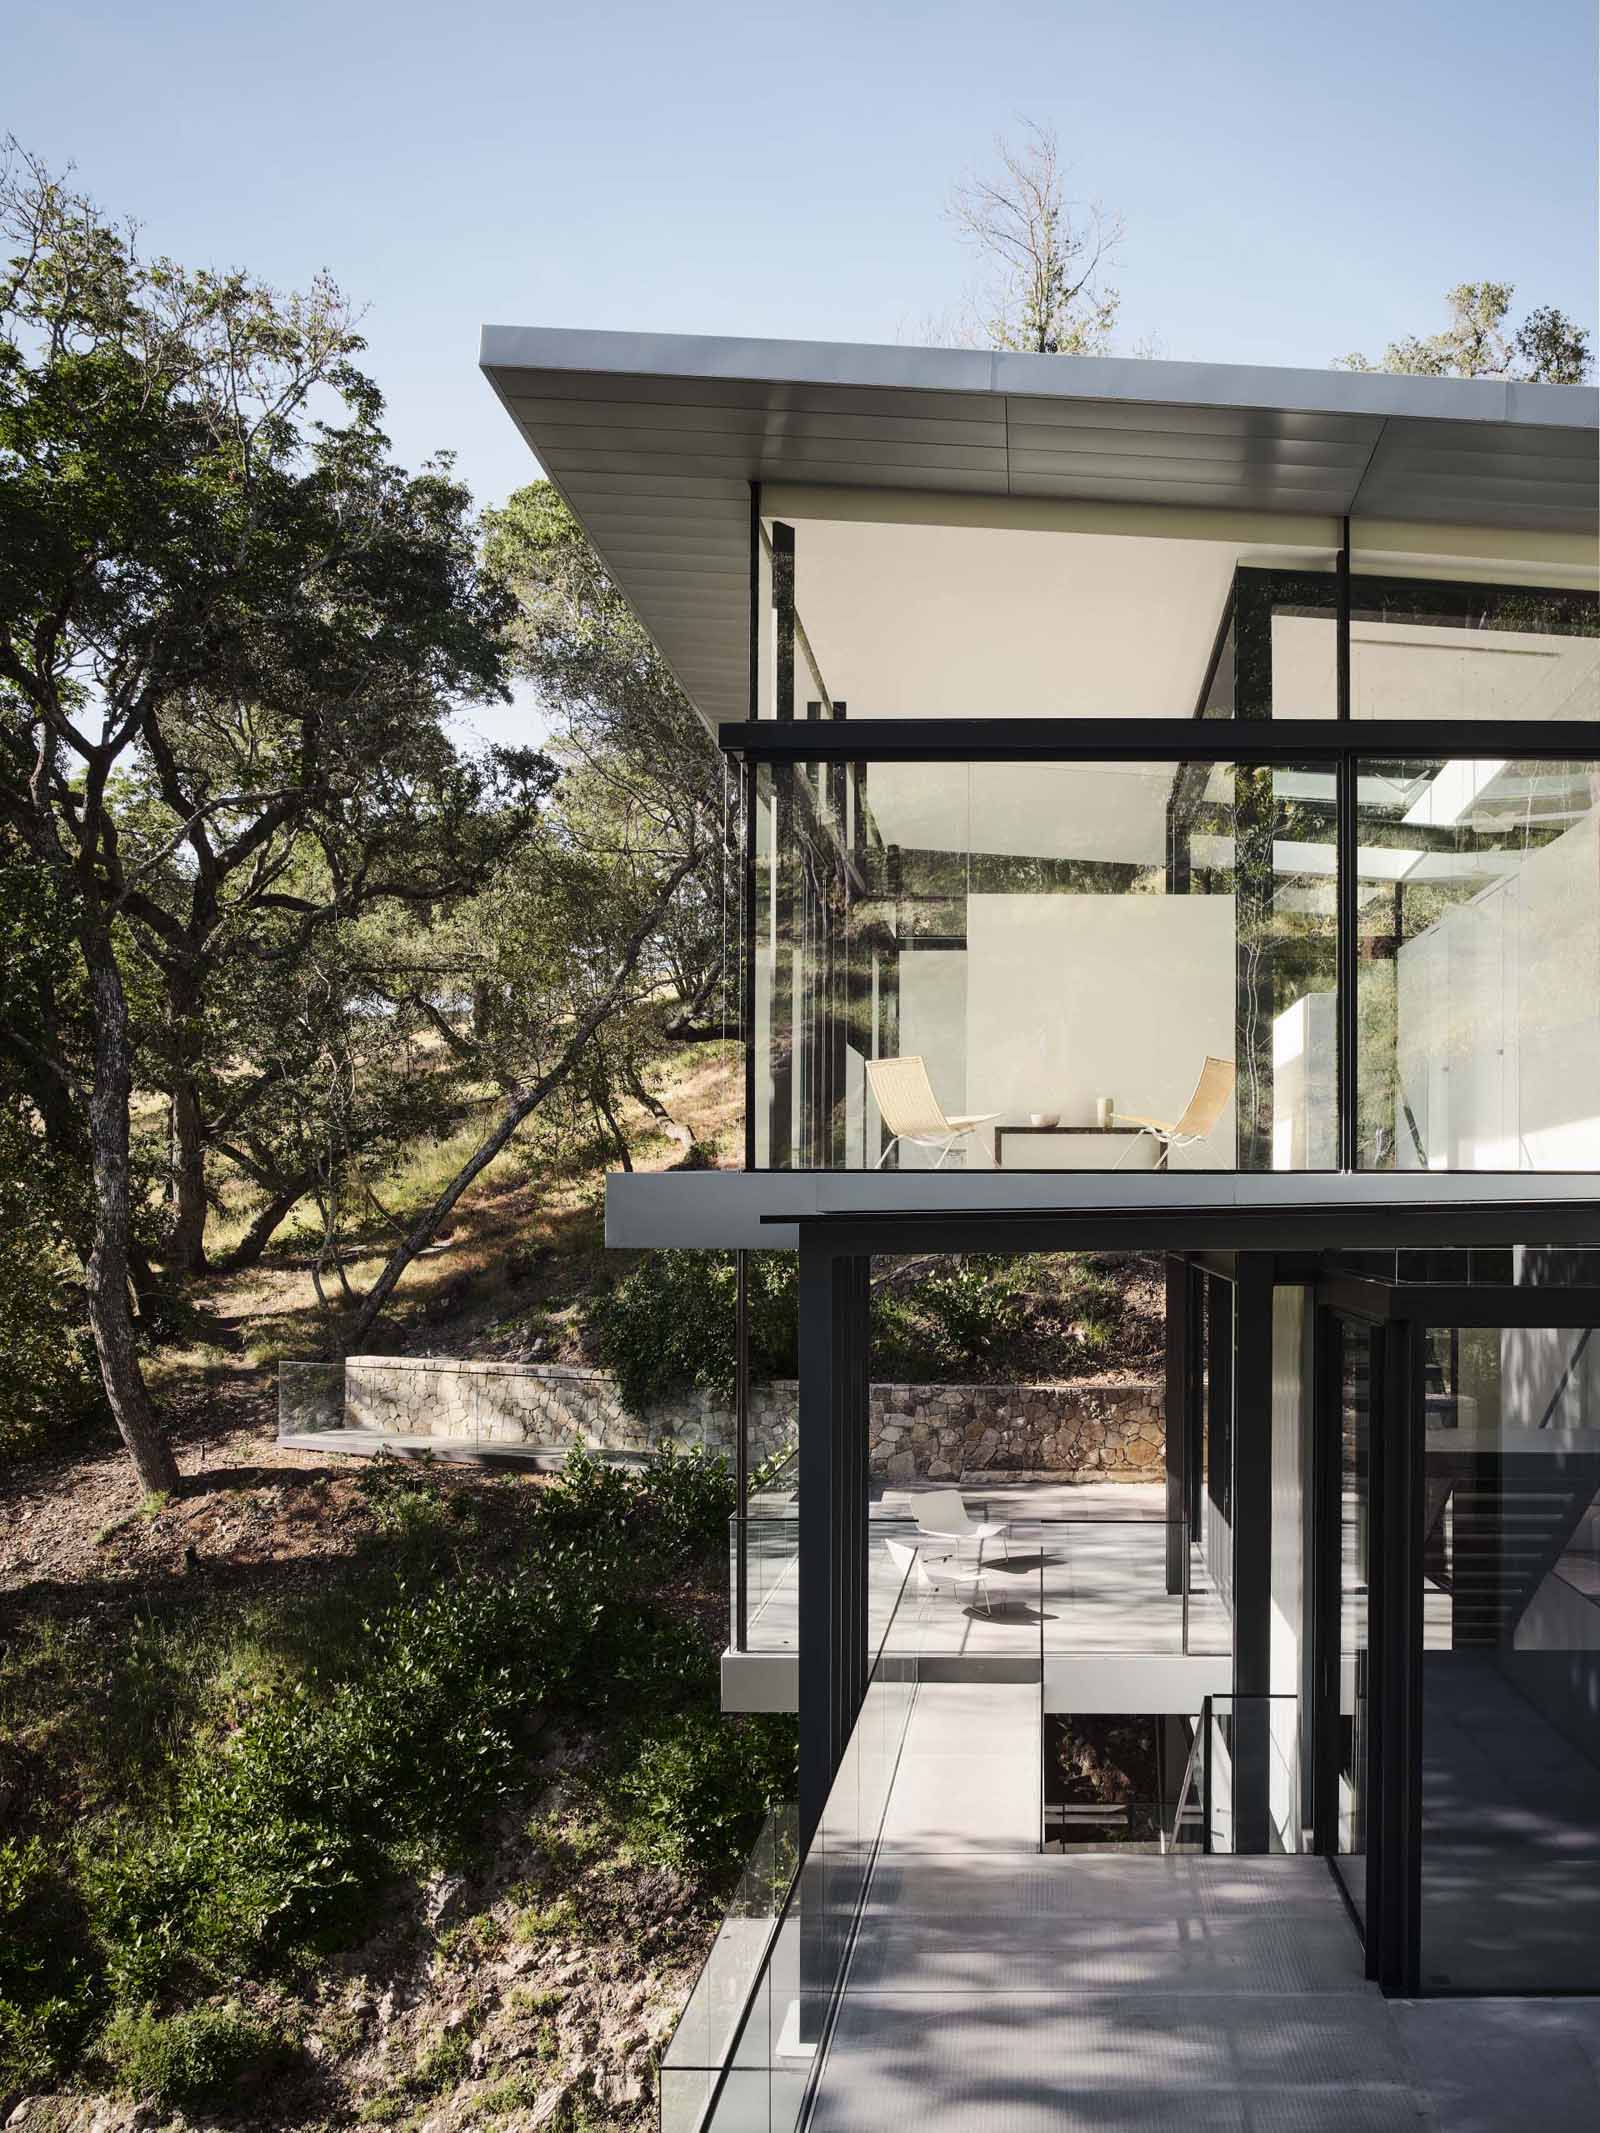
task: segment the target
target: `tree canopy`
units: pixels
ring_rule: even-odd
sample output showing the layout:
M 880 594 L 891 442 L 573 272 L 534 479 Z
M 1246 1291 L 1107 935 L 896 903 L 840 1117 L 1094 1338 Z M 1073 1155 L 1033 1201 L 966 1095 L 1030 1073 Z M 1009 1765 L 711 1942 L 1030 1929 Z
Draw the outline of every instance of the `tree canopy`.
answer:
M 139 1372 L 129 1290 L 137 1195 L 129 1160 L 137 1012 L 154 996 L 173 1106 L 179 1258 L 203 1225 L 204 1105 L 220 1101 L 216 1074 L 233 1056 L 219 1039 L 217 977 L 228 962 L 287 966 L 323 931 L 378 900 L 424 905 L 471 888 L 540 793 L 543 768 L 532 756 L 463 760 L 445 730 L 454 706 L 504 693 L 508 595 L 479 565 L 469 497 L 442 460 L 412 475 L 393 465 L 348 305 L 328 280 L 286 297 L 241 273 L 216 274 L 142 256 L 136 236 L 14 149 L 0 178 L 0 226 L 12 255 L 0 286 L 0 823 L 67 919 L 88 1013 L 12 1033 L 6 1049 L 62 1099 L 40 1119 L 86 1120 L 92 1207 L 86 1276 L 89 1316 L 107 1395 L 146 1487 L 169 1488 L 176 1478 Z
M 1122 219 L 1095 201 L 1080 205 L 1069 199 L 1056 131 L 1027 120 L 1021 140 L 996 139 L 997 171 L 968 174 L 953 194 L 947 211 L 961 238 L 978 257 L 982 279 L 969 307 L 968 336 L 997 349 L 1047 354 L 1085 355 L 1106 353 L 1120 308 L 1120 294 L 1102 280 L 1103 268 L 1124 237 Z
M 1443 329 L 1429 336 L 1409 336 L 1389 344 L 1376 364 L 1358 352 L 1338 359 L 1335 366 L 1361 372 L 1375 371 L 1445 377 L 1490 377 L 1562 384 L 1583 383 L 1593 366 L 1588 333 L 1554 306 L 1535 307 L 1513 329 L 1507 325 L 1515 292 L 1513 284 L 1483 281 L 1459 284 L 1445 293 L 1448 321 Z

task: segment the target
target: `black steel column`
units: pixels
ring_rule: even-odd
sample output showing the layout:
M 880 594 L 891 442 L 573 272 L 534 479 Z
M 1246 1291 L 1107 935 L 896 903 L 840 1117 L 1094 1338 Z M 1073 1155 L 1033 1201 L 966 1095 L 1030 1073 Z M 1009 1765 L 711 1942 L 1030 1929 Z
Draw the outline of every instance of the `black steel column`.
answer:
M 1273 1341 L 1273 1260 L 1269 1254 L 1239 1254 L 1234 1292 L 1234 1396 L 1232 1517 L 1233 1561 L 1232 1589 L 1234 1722 L 1232 1747 L 1235 1849 L 1244 1854 L 1270 1850 L 1271 1818 L 1270 1787 L 1271 1455 Z
M 1338 1161 L 1341 1171 L 1355 1170 L 1359 1159 L 1357 1100 L 1358 1048 L 1358 857 L 1357 834 L 1358 798 L 1357 759 L 1341 752 L 1335 764 L 1336 834 L 1336 990 Z M 1351 718 L 1349 520 L 1345 518 L 1338 562 L 1336 624 L 1337 689 L 1336 716 L 1342 722 Z
M 1424 1498 L 1424 1330 L 1410 1321 L 1391 1321 L 1380 1332 L 1381 1395 L 1377 1417 L 1376 1478 L 1380 1512 L 1372 1596 L 1377 1708 L 1369 1782 L 1379 1824 L 1376 1847 L 1369 1836 L 1369 1940 L 1372 1896 L 1377 1895 L 1376 1978 L 1386 1995 L 1413 1996 L 1419 1988 L 1421 1924 L 1422 1585 L 1421 1566 L 1421 1511 Z
M 1187 1545 L 1189 1410 L 1194 1394 L 1194 1318 L 1191 1273 L 1186 1259 L 1170 1254 L 1165 1261 L 1166 1286 L 1164 1433 L 1165 1450 L 1166 1588 L 1169 1594 L 1181 1594 L 1186 1587 Z
M 868 1259 L 834 1252 L 826 1244 L 803 1240 L 799 1250 L 799 1624 L 800 1838 L 802 1850 L 809 1847 L 865 1693 L 867 1671 Z

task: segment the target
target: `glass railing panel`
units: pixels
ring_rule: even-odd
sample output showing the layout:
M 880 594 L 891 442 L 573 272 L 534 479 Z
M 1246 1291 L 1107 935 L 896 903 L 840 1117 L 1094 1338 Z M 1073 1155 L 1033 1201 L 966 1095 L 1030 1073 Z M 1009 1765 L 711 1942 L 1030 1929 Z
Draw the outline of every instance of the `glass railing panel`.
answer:
M 869 1527 L 868 1647 L 876 1650 L 897 1607 L 895 1647 L 945 1655 L 1110 1653 L 1181 1654 L 1226 1658 L 1232 1650 L 1232 1621 L 1203 1544 L 1184 1523 L 1152 1518 L 1009 1519 L 1004 1537 L 977 1544 L 922 1530 L 910 1515 L 874 1516 Z M 748 1611 L 745 1648 L 762 1653 L 798 1649 L 798 1518 L 786 1515 L 731 1521 L 729 1551 L 746 1548 Z M 968 1512 L 979 1521 L 989 1506 L 968 1491 Z M 908 1571 L 918 1603 L 914 1608 L 900 1598 Z
M 797 1866 L 796 1814 L 792 1804 L 770 1814 L 745 1866 L 731 1904 L 663 2056 L 660 2072 L 662 2133 L 693 2133 L 710 2101 L 715 2072 L 729 2057 L 754 1984 L 762 1969 Z
M 1184 1811 L 1193 1836 L 1193 1789 L 1197 1783 L 1201 1800 L 1200 1833 L 1203 1850 L 1216 1853 L 1299 1854 L 1312 1848 L 1300 1744 L 1302 1711 L 1296 1695 L 1220 1695 L 1209 1695 L 1196 1728 L 1193 1778 Z
M 1600 1951 L 1595 1892 L 1600 1889 L 1600 1330 L 1519 1323 L 1490 1327 L 1434 1325 L 1426 1328 L 1422 1488 L 1415 1512 L 1423 1624 L 1419 1664 L 1424 1790 L 1420 1822 L 1420 1972 L 1426 1989 L 1465 1993 L 1600 1991 Z
M 1331 764 L 880 762 L 763 765 L 757 778 L 756 1086 L 758 1163 L 770 1168 L 1313 1169 L 1336 1167 L 1336 781 Z
M 771 1514 L 734 1515 L 730 1520 L 730 1606 L 738 1609 L 738 1552 L 743 1547 L 746 1572 L 746 1618 L 742 1640 L 735 1613 L 730 1643 L 754 1650 L 793 1649 L 797 1618 L 798 1514 L 790 1510 Z
M 799 1520 L 795 1512 L 774 1516 L 731 1517 L 729 1538 L 731 1607 L 737 1607 L 737 1551 L 744 1547 L 747 1578 L 747 1616 L 743 1648 L 752 1651 L 792 1651 L 798 1648 L 799 1600 Z M 906 1564 L 897 1564 L 890 1542 L 902 1549 L 917 1545 L 916 1528 L 908 1518 L 872 1516 L 869 1528 L 868 1594 L 868 1648 L 876 1652 L 901 1595 Z M 737 1621 L 733 1621 L 733 1642 L 738 1648 Z
M 904 1569 L 883 1623 L 861 1709 L 805 1860 L 784 1882 L 793 1822 L 770 1822 L 747 1869 L 736 1902 L 662 2059 L 659 2122 L 666 2133 L 793 2133 L 805 2102 L 824 2025 L 830 2010 L 871 1866 L 916 1690 L 916 1661 L 882 1649 L 896 1634 L 898 1610 L 909 1588 L 909 1569 Z M 908 1623 L 916 1614 L 919 1601 L 906 1601 Z M 771 1902 L 771 1892 L 782 1884 L 782 1903 Z

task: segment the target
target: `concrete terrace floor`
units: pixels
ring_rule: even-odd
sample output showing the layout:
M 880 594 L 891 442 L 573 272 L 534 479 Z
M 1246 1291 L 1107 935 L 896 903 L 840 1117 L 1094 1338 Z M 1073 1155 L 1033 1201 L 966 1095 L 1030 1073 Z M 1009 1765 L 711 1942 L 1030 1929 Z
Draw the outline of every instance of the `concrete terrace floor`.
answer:
M 819 2073 L 810 2133 L 1299 2133 L 1512 2133 L 1593 2133 L 1600 2124 L 1600 2003 L 1572 2001 L 1386 2003 L 1365 1980 L 1358 1938 L 1323 1861 L 1314 1858 L 1068 1857 L 1038 1853 L 1038 1692 L 1022 1685 L 964 1682 L 919 1687 L 834 2028 Z
M 1010 1520 L 1011 1537 L 985 1546 L 988 1605 L 969 1591 L 937 1584 L 941 1543 L 917 1540 L 911 1491 L 886 1490 L 872 1508 L 869 1602 L 869 1649 L 877 1650 L 900 1594 L 901 1578 L 883 1544 L 890 1537 L 916 1546 L 929 1557 L 935 1590 L 909 1587 L 888 1642 L 890 1650 L 944 1655 L 1033 1658 L 1049 1653 L 1176 1655 L 1186 1650 L 1184 1599 L 1166 1590 L 1164 1491 L 1140 1484 L 1098 1483 L 1082 1485 L 1019 1484 L 1006 1488 L 964 1487 L 962 1497 L 975 1520 Z M 749 1650 L 788 1651 L 798 1646 L 797 1524 L 792 1515 L 754 1516 L 749 1523 Z M 1191 1545 L 1187 1651 L 1226 1657 L 1232 1648 L 1228 1616 L 1212 1588 L 1200 1548 Z M 960 1559 L 970 1566 L 976 1553 L 968 1547 Z

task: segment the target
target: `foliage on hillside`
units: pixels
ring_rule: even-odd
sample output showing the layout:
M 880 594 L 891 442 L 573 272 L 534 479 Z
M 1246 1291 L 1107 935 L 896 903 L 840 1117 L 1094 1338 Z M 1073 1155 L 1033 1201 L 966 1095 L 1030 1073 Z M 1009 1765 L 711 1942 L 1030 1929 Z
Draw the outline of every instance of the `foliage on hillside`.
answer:
M 997 1382 L 1136 1373 L 1158 1365 L 1164 1305 L 1153 1270 L 1144 1260 L 1064 1252 L 1050 1255 L 973 1254 L 876 1260 L 872 1296 L 872 1373 L 888 1382 Z M 596 1354 L 618 1377 L 625 1401 L 636 1412 L 688 1388 L 706 1390 L 727 1405 L 733 1398 L 736 1313 L 735 1267 L 732 1254 L 667 1250 L 648 1253 L 597 1298 L 586 1315 Z M 756 1380 L 796 1376 L 797 1272 L 793 1253 L 752 1253 L 750 1257 L 749 1298 L 752 1373 Z
M 789 1721 L 721 1719 L 712 1635 L 732 1485 L 720 1461 L 666 1459 L 635 1475 L 576 1456 L 558 1482 L 449 1483 L 438 1472 L 379 1463 L 360 1477 L 368 1542 L 343 1575 L 257 1605 L 183 1605 L 183 1593 L 100 1631 L 43 1617 L 25 1623 L 0 1657 L 0 1778 L 9 1837 L 0 1849 L 0 2097 L 85 2083 L 169 2107 L 230 2103 L 277 2124 L 323 2122 L 339 2072 L 305 2053 L 310 2006 L 327 2003 L 371 1939 L 416 1938 L 440 1882 L 517 1890 L 493 1931 L 529 1949 L 584 1940 L 579 1885 L 614 1873 L 646 1890 L 664 1872 L 692 1952 L 715 1897 L 772 1804 L 794 1792 L 794 1741 Z M 469 2082 L 463 2038 L 460 2064 L 409 2070 L 378 2116 L 405 2117 L 420 2100 Z M 550 2090 L 584 2053 L 553 2030 L 540 2063 Z

